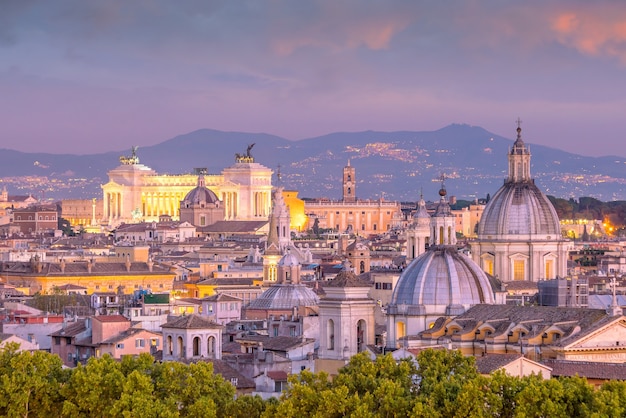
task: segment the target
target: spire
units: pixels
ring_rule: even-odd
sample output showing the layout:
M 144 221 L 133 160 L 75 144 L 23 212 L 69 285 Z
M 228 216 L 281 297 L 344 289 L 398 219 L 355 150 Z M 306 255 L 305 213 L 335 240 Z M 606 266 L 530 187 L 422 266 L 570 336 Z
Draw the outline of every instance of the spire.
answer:
M 510 182 L 526 182 L 531 180 L 530 171 L 530 152 L 522 139 L 521 132 L 522 131 L 521 126 L 522 121 L 519 117 L 516 122 L 517 124 L 517 137 L 512 147 L 508 157 L 509 163 L 509 175 L 507 180 Z
M 610 284 L 612 288 L 612 302 L 608 309 L 607 308 L 607 313 L 612 316 L 621 316 L 623 313 L 622 309 L 619 305 L 617 301 L 616 291 L 617 285 L 616 277 L 614 276 L 611 280 Z
M 439 191 L 440 200 L 434 214 L 435 217 L 451 216 L 450 208 L 446 198 L 447 192 L 445 186 L 445 174 L 441 174 L 441 187 Z
M 203 167 L 199 168 L 194 168 L 194 172 L 198 175 L 197 186 L 197 187 L 201 187 L 204 188 L 205 186 L 205 177 L 204 177 L 207 173 L 208 171 L 206 167 Z

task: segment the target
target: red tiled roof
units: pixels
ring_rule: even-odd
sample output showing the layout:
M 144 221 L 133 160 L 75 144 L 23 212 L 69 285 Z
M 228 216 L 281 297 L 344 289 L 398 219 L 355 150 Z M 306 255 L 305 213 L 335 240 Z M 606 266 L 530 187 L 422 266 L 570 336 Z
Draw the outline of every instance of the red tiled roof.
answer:
M 284 371 L 269 371 L 266 373 L 268 377 L 276 381 L 285 381 L 289 378 L 288 377 L 287 373 Z

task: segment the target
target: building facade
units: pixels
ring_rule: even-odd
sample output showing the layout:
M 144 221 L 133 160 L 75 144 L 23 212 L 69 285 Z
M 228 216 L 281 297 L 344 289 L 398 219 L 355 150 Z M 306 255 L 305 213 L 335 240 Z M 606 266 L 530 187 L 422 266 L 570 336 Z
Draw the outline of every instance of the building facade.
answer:
M 103 224 L 111 226 L 142 221 L 158 221 L 160 215 L 169 215 L 175 220 L 180 219 L 180 203 L 190 191 L 198 185 L 198 176 L 193 174 L 168 175 L 160 174 L 146 165 L 140 164 L 134 148 L 132 157 L 120 157 L 121 165 L 108 172 L 109 181 L 102 186 L 103 194 Z M 235 164 L 223 170 L 220 175 L 204 175 L 204 185 L 215 193 L 223 204 L 225 220 L 255 220 L 268 219 L 271 203 L 271 184 L 272 170 L 256 162 L 248 151 L 248 155 L 237 155 Z
M 348 163 L 343 172 L 343 180 L 342 184 L 343 196 L 342 200 L 336 201 L 325 199 L 310 200 L 305 202 L 305 209 L 309 222 L 308 228 L 311 229 L 316 219 L 319 229 L 331 229 L 338 232 L 349 232 L 364 236 L 383 233 L 401 225 L 403 217 L 401 211 L 401 206 L 399 202 L 386 201 L 382 199 L 374 200 L 361 200 L 356 198 L 356 169 Z

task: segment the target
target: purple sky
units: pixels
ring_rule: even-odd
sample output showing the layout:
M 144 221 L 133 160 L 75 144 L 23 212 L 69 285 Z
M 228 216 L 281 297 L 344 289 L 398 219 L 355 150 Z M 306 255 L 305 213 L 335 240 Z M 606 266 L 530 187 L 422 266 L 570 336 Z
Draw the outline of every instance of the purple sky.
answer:
M 523 121 L 525 141 L 595 156 L 612 154 L 626 157 L 626 1 L 567 0 L 485 1 L 342 0 L 308 1 L 284 0 L 135 0 L 2 0 L 0 7 L 0 148 L 80 154 L 128 149 L 132 145 L 148 146 L 200 128 L 275 134 L 293 140 L 339 131 L 435 130 L 454 122 L 476 125 L 513 140 L 518 115 Z

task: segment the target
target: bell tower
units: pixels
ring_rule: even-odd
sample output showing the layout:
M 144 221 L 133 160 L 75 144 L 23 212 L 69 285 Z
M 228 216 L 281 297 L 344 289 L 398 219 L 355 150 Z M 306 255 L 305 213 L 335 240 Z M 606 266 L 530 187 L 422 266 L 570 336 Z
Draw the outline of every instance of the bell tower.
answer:
M 349 159 L 347 165 L 343 169 L 343 202 L 350 203 L 356 202 L 356 187 L 355 168 L 350 165 L 350 161 Z

